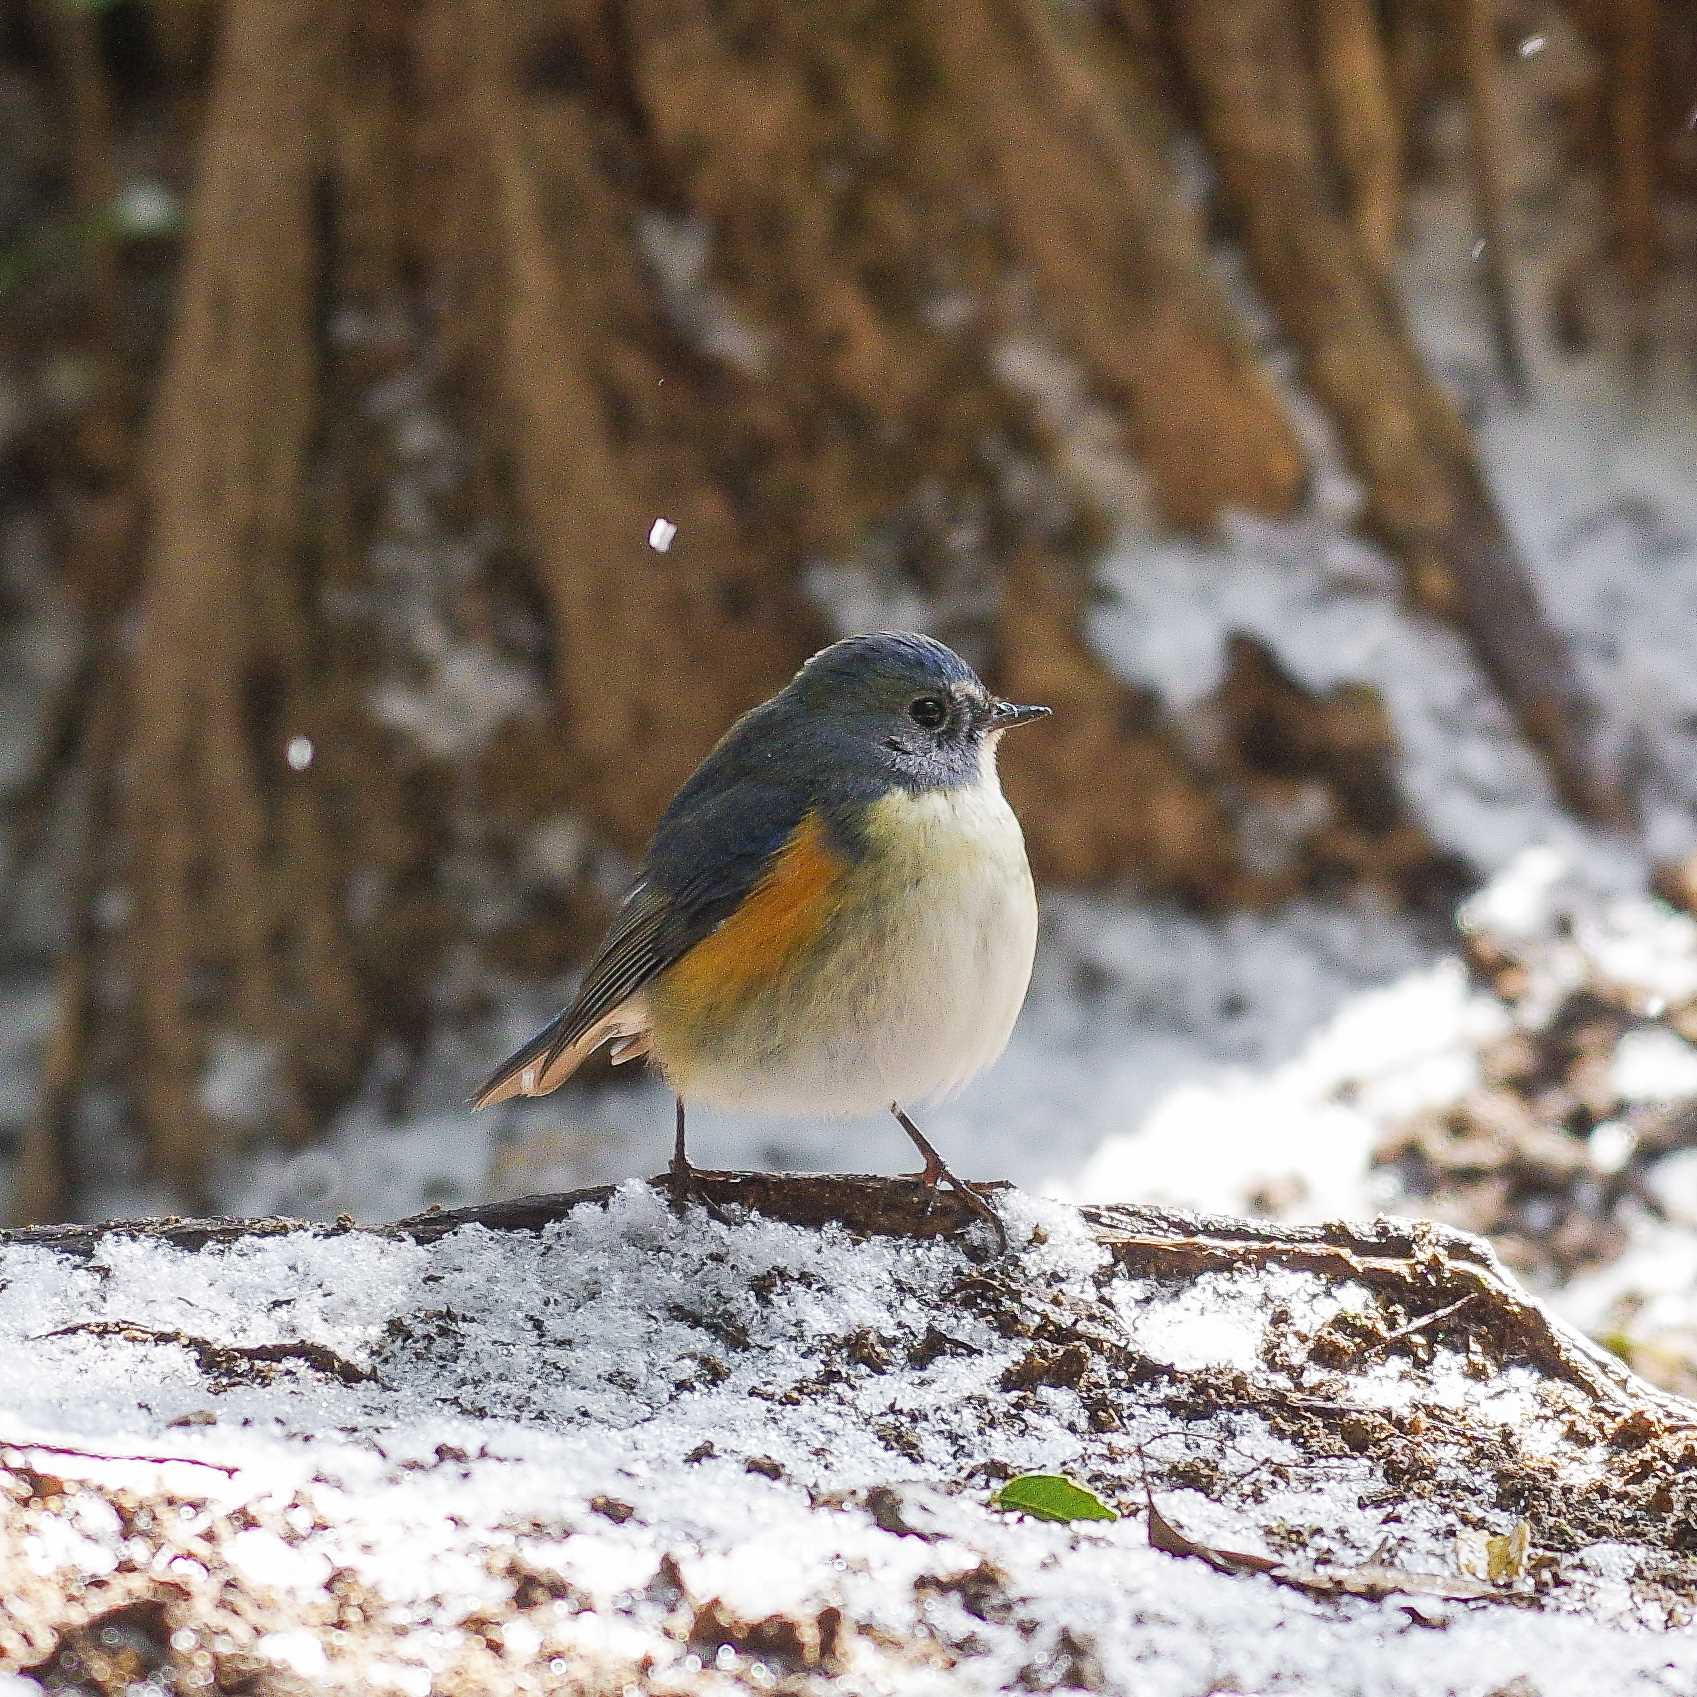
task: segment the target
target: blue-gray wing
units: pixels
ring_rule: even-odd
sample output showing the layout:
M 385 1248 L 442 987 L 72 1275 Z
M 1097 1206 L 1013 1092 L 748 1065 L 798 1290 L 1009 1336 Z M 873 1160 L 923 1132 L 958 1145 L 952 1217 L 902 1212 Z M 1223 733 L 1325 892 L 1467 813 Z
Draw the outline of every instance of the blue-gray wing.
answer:
M 543 1095 L 556 1088 L 602 1043 L 635 1034 L 619 1029 L 618 1011 L 645 986 L 737 910 L 809 810 L 806 786 L 751 773 L 728 758 L 720 774 L 709 774 L 710 765 L 735 751 L 722 744 L 675 800 L 659 826 L 636 879 L 573 1000 L 553 1021 L 499 1066 L 471 1099 L 478 1109 L 520 1095 Z

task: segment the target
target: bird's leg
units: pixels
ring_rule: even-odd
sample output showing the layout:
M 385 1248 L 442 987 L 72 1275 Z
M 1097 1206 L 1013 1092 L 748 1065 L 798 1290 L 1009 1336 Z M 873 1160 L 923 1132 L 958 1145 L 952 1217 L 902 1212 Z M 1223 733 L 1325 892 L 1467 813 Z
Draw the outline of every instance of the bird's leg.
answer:
M 685 1145 L 685 1102 L 680 1094 L 676 1099 L 676 1131 L 674 1153 L 670 1168 L 673 1205 L 680 1212 L 690 1200 L 696 1201 L 721 1223 L 729 1223 L 728 1216 L 705 1192 L 687 1155 Z
M 987 1220 L 996 1236 L 1000 1253 L 1005 1255 L 1010 1249 L 1006 1229 L 995 1207 L 985 1198 L 957 1177 L 948 1167 L 938 1152 L 897 1102 L 890 1105 L 892 1113 L 924 1159 L 924 1170 L 915 1177 L 932 1194 L 927 1203 L 928 1212 L 939 1182 L 946 1182 L 972 1212 Z

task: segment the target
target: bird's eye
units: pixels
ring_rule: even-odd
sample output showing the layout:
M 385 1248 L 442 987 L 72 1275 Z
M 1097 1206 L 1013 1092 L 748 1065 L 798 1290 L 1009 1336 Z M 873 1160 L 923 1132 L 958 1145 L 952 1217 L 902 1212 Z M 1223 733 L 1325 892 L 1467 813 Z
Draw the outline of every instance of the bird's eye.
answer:
M 945 723 L 948 717 L 948 705 L 942 698 L 934 695 L 926 695 L 918 698 L 911 703 L 908 709 L 909 717 L 919 726 L 926 729 L 937 729 Z

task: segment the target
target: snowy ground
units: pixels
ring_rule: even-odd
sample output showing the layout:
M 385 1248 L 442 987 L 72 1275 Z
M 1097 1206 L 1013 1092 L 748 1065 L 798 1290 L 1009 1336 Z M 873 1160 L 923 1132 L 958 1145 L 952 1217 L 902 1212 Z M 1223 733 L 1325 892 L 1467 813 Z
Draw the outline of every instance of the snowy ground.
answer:
M 1688 1612 L 1697 1577 L 1656 1504 L 1682 1463 L 1645 1446 L 1655 1413 L 1627 1388 L 1493 1356 L 1493 1323 L 1395 1342 L 1410 1316 L 1378 1287 L 1281 1266 L 1149 1271 L 1116 1260 L 1068 1208 L 1006 1196 L 1015 1257 L 986 1268 L 956 1241 L 864 1238 L 746 1215 L 722 1226 L 634 1185 L 533 1235 L 465 1227 L 428 1245 L 344 1229 L 189 1250 L 107 1236 L 87 1256 L 0 1247 L 0 1337 L 14 1368 L 0 1440 L 0 1664 L 71 1676 L 40 1627 L 72 1611 L 95 1623 L 72 1656 L 130 1654 L 168 1690 L 242 1676 L 259 1693 L 595 1690 L 1110 1691 L 1181 1697 L 1211 1692 L 1484 1697 L 1531 1673 L 1540 1697 L 1690 1689 L 1697 1676 L 1693 1639 L 1660 1631 Z M 1065 1471 L 1122 1512 L 1115 1523 L 1064 1528 L 995 1510 L 989 1493 L 1012 1473 Z M 1171 1526 L 1209 1549 L 1284 1563 L 1293 1585 L 1153 1546 L 1146 1488 Z M 1491 1578 L 1491 1552 L 1536 1522 L 1534 1542 Z

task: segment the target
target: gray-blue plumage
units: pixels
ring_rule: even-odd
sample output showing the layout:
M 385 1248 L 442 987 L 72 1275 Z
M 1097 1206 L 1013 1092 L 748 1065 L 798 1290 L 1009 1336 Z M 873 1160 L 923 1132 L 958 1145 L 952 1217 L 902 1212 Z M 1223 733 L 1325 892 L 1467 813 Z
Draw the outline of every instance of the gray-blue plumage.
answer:
M 503 1098 L 522 1075 L 545 1080 L 554 1061 L 738 909 L 806 817 L 817 814 L 838 856 L 852 865 L 866 852 L 861 826 L 868 806 L 897 788 L 917 795 L 979 782 L 983 737 L 1017 719 L 991 696 L 970 666 L 945 645 L 917 633 L 886 632 L 848 638 L 813 655 L 784 690 L 739 718 L 684 784 L 660 820 L 631 889 L 572 1003 L 546 1028 L 493 1072 L 473 1100 L 479 1105 Z

